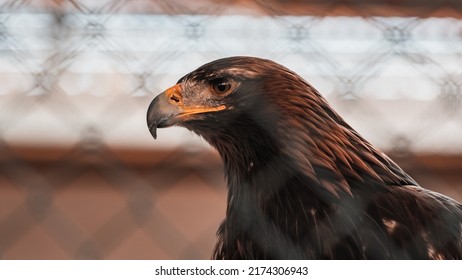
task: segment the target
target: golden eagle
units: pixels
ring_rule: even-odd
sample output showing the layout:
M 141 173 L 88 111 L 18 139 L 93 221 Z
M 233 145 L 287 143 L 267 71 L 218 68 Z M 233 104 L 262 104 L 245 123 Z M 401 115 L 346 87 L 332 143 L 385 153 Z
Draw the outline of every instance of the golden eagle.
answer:
M 201 136 L 218 151 L 224 163 L 228 189 L 226 218 L 218 230 L 218 241 L 212 257 L 218 259 L 462 259 L 462 205 L 448 197 L 421 187 L 393 161 L 363 138 L 340 117 L 311 85 L 295 73 L 273 61 L 251 57 L 230 57 L 217 60 L 204 65 L 180 79 L 177 84 L 157 96 L 150 104 L 147 115 L 147 121 L 150 132 L 156 138 L 156 129 L 176 125 L 182 126 Z

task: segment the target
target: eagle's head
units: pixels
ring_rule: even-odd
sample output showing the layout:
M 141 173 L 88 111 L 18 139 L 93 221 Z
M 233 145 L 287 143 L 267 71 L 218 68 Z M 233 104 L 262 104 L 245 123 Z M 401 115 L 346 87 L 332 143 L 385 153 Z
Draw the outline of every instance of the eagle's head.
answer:
M 254 130 L 258 125 L 260 134 L 267 130 L 274 135 L 277 119 L 284 115 L 283 108 L 279 109 L 275 105 L 286 99 L 290 99 L 287 95 L 292 90 L 295 81 L 300 82 L 298 77 L 280 65 L 268 60 L 250 57 L 231 57 L 214 61 L 204 65 L 180 79 L 177 84 L 163 92 L 152 101 L 148 111 L 147 120 L 151 134 L 156 137 L 156 129 L 176 125 L 185 127 L 202 136 L 207 140 L 215 140 L 219 138 L 221 133 L 225 133 L 229 136 L 244 136 L 245 129 L 251 125 Z M 238 127 L 238 135 L 232 135 Z
M 294 153 L 290 156 L 302 162 L 307 155 L 297 154 L 300 150 L 308 151 L 303 146 L 314 145 L 313 139 L 321 135 L 321 127 L 330 133 L 339 127 L 337 123 L 341 121 L 315 89 L 299 76 L 281 65 L 269 60 L 252 57 L 229 57 L 210 62 L 183 77 L 173 86 L 156 97 L 149 106 L 147 121 L 151 134 L 156 137 L 158 128 L 173 126 L 182 126 L 201 136 L 218 150 L 230 172 L 234 171 L 240 174 L 262 167 L 272 160 L 280 160 L 283 153 L 287 154 Z

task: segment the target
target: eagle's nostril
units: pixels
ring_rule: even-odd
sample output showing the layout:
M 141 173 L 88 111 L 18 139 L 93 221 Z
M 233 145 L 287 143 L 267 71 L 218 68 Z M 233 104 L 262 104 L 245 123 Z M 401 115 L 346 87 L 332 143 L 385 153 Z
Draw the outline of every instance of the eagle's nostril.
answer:
M 174 101 L 175 103 L 179 103 L 180 101 L 180 100 L 176 95 L 172 95 L 170 98 L 170 100 Z

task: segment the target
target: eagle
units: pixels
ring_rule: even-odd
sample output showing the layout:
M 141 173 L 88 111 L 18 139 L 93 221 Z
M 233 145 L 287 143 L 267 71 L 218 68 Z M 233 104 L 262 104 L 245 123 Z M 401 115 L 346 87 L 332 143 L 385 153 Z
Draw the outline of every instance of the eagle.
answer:
M 338 115 L 316 89 L 296 73 L 273 61 L 254 57 L 239 56 L 219 59 L 208 63 L 181 78 L 177 83 L 160 94 L 150 103 L 147 114 L 147 123 L 151 134 L 156 138 L 158 128 L 181 126 L 199 135 L 215 148 L 222 158 L 228 190 L 226 216 L 217 233 L 217 242 L 212 255 L 212 259 L 462 259 L 462 205 L 450 198 L 422 187 L 392 160 L 366 140 Z

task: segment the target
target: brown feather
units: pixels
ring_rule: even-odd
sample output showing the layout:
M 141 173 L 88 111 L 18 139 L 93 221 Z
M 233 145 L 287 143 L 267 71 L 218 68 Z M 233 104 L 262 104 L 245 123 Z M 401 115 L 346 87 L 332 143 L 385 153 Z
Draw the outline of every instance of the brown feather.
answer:
M 232 109 L 203 115 L 199 118 L 180 124 L 200 135 L 218 150 L 224 162 L 229 192 L 226 218 L 218 232 L 218 241 L 212 258 L 225 259 L 268 259 L 272 258 L 295 259 L 301 258 L 336 259 L 462 259 L 462 206 L 454 200 L 422 188 L 394 162 L 364 139 L 339 116 L 310 84 L 288 69 L 271 61 L 252 57 L 231 57 L 208 63 L 179 80 L 186 90 L 184 95 L 190 103 L 209 101 L 209 106 L 223 104 Z M 217 78 L 231 79 L 239 84 L 232 93 L 223 98 L 210 94 L 210 83 Z

